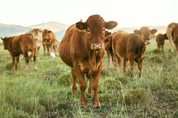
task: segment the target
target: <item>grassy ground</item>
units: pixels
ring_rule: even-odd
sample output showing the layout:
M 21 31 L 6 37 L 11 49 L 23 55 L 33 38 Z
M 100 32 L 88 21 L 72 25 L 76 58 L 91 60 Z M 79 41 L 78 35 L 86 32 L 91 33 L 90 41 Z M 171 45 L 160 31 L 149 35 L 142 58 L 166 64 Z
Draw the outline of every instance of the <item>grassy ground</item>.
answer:
M 79 118 L 77 117 L 86 118 L 102 118 L 109 117 L 107 118 L 116 117 L 126 118 L 134 117 L 138 118 L 147 117 L 156 118 L 161 117 L 163 118 L 170 117 L 178 118 L 178 63 L 176 59 L 176 54 L 170 52 L 170 44 L 166 40 L 165 49 L 165 53 L 163 53 L 157 49 L 155 39 L 151 39 L 153 43 L 147 46 L 146 56 L 143 65 L 143 74 L 139 79 L 138 75 L 139 71 L 138 71 L 137 65 L 134 72 L 134 77 L 130 79 L 130 68 L 127 68 L 126 74 L 120 74 L 113 65 L 109 67 L 107 65 L 107 57 L 105 54 L 103 70 L 100 78 L 98 94 L 102 109 L 92 109 L 92 95 L 88 94 L 88 90 L 86 90 L 87 102 L 87 108 L 83 109 L 79 108 L 80 92 L 79 90 L 77 95 L 71 94 L 72 82 L 72 78 L 70 74 L 70 68 L 64 64 L 59 57 L 54 58 L 46 56 L 43 56 L 43 49 L 40 50 L 40 59 L 37 63 L 38 70 L 36 73 L 33 69 L 34 65 L 30 60 L 29 69 L 26 73 L 25 68 L 25 60 L 20 61 L 20 70 L 11 71 L 12 63 L 9 52 L 3 49 L 3 45 L 0 43 L 0 118 L 55 118 L 66 117 L 70 118 L 72 117 Z

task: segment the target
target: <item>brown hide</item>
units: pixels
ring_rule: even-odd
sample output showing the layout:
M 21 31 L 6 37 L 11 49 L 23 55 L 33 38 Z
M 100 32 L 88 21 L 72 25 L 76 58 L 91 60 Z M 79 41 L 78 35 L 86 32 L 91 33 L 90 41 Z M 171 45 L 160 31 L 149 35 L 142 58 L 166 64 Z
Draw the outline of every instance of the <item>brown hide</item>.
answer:
M 118 32 L 115 32 L 111 34 L 107 33 L 107 34 L 109 34 L 109 35 L 105 35 L 106 36 L 106 39 L 105 40 L 108 40 L 108 42 L 105 43 L 105 50 L 106 50 L 108 57 L 108 66 L 110 66 L 110 57 L 112 58 L 112 61 L 113 61 L 113 51 L 112 51 L 112 38 L 114 34 Z M 106 33 L 105 34 L 106 34 Z
M 53 48 L 54 50 L 54 52 L 57 56 L 59 52 L 59 41 L 56 39 L 55 39 Z
M 173 26 L 171 33 L 172 37 L 172 39 L 176 48 L 177 58 L 178 60 L 178 24 L 174 24 L 174 28 Z
M 178 23 L 173 22 L 171 23 L 167 26 L 166 33 L 167 36 L 171 46 L 171 52 L 174 52 L 174 48 L 175 44 L 174 40 L 175 38 L 173 40 L 172 35 L 173 37 L 172 32 L 172 31 L 174 27 L 174 25 L 178 24 Z M 177 58 L 178 56 L 178 51 L 177 53 Z
M 43 30 L 36 28 L 37 29 L 33 29 L 31 30 L 30 28 L 29 33 L 31 33 L 33 35 L 36 41 L 36 48 L 37 50 L 36 51 L 37 55 L 36 53 L 38 61 L 39 59 L 39 53 L 42 42 L 42 36 Z
M 94 109 L 95 108 L 100 108 L 100 105 L 97 93 L 98 87 L 99 77 L 101 73 L 103 65 L 104 47 L 105 32 L 105 28 L 107 29 L 111 29 L 117 26 L 117 22 L 112 21 L 108 22 L 105 22 L 103 18 L 101 16 L 97 15 L 93 15 L 88 18 L 86 22 L 80 21 L 75 24 L 70 26 L 67 30 L 64 36 L 59 45 L 59 54 L 64 63 L 71 67 L 71 72 L 73 80 L 72 93 L 77 93 L 76 78 L 78 78 L 80 90 L 81 90 L 80 106 L 83 107 L 87 106 L 87 102 L 85 94 L 85 92 L 87 85 L 84 74 L 89 78 L 89 87 L 88 89 L 89 93 L 93 93 L 93 98 L 92 100 Z
M 17 36 L 11 37 L 7 37 L 3 38 L 4 49 L 9 51 L 11 55 L 13 64 L 12 69 L 13 71 L 15 68 L 15 57 L 17 57 L 17 70 L 19 67 L 19 60 L 20 54 L 23 54 L 25 58 L 26 62 L 26 70 L 28 70 L 28 67 L 29 59 L 33 57 L 35 66 L 34 69 L 37 70 L 36 61 L 36 41 L 32 34 L 28 33 L 29 34 L 24 34 Z M 28 57 L 28 52 L 31 51 L 31 55 L 29 56 Z
M 160 33 L 156 36 L 156 40 L 158 49 L 162 48 L 163 53 L 164 51 L 164 43 L 166 38 L 167 40 L 167 35 L 166 34 L 162 34 Z
M 129 33 L 119 32 L 114 35 L 112 40 L 113 52 L 116 59 L 116 62 L 120 68 L 121 73 L 122 72 L 121 69 L 122 65 L 121 65 L 123 60 L 124 62 L 124 73 L 126 70 L 125 71 L 127 64 L 128 60 L 129 61 L 131 70 L 131 77 L 133 77 L 133 73 L 134 67 L 135 66 L 134 61 L 138 63 L 138 67 L 140 71 L 139 75 L 140 77 L 142 73 L 141 71 L 142 67 L 142 63 L 145 56 L 146 45 L 149 44 L 150 44 L 150 36 L 151 32 L 149 28 L 147 27 L 143 27 L 139 30 L 134 30 L 135 33 Z M 154 33 L 156 33 L 155 31 Z
M 43 43 L 44 53 L 44 57 L 46 55 L 45 51 L 47 47 L 47 54 L 48 56 L 51 54 L 49 53 L 53 51 L 53 48 L 55 48 L 55 38 L 56 40 L 54 33 L 50 30 L 44 29 L 42 36 L 43 38 Z

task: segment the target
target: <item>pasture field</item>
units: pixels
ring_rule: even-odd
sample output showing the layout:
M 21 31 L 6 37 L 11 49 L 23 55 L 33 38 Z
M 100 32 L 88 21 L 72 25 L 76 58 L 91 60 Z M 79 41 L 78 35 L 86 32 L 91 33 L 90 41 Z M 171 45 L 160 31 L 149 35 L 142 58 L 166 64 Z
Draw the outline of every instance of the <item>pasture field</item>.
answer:
M 134 77 L 130 78 L 130 69 L 129 65 L 125 74 L 119 72 L 113 65 L 109 67 L 107 65 L 107 56 L 105 53 L 103 70 L 99 82 L 98 94 L 102 109 L 92 109 L 92 95 L 88 94 L 88 89 L 86 89 L 87 103 L 87 108 L 83 109 L 79 107 L 80 95 L 80 91 L 78 87 L 78 94 L 71 94 L 72 86 L 72 78 L 70 72 L 70 68 L 63 63 L 59 56 L 55 58 L 49 56 L 43 56 L 43 51 L 42 46 L 40 52 L 40 60 L 37 60 L 38 71 L 34 71 L 34 65 L 33 61 L 30 61 L 29 66 L 29 70 L 25 71 L 25 60 L 20 61 L 20 70 L 11 71 L 12 61 L 9 52 L 3 49 L 2 42 L 0 45 L 0 118 L 73 118 L 117 118 L 115 117 L 124 118 L 147 118 L 178 118 L 178 62 L 176 59 L 176 53 L 170 53 L 170 45 L 167 39 L 165 42 L 165 53 L 158 50 L 154 37 L 152 40 L 152 44 L 148 45 L 146 51 L 146 56 L 143 63 L 143 72 L 140 78 L 138 76 L 139 71 L 137 65 L 135 66 Z

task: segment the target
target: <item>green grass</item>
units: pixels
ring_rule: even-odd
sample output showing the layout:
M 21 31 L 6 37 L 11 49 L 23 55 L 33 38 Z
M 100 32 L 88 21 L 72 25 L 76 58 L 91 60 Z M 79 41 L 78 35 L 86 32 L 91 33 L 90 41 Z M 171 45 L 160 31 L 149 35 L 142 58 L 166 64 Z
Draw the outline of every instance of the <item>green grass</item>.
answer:
M 113 64 L 110 68 L 107 65 L 107 56 L 105 53 L 103 70 L 101 74 L 99 83 L 98 94 L 102 109 L 92 109 L 92 95 L 89 94 L 86 88 L 87 108 L 83 109 L 79 108 L 80 96 L 81 93 L 79 89 L 77 94 L 71 94 L 72 86 L 72 77 L 70 73 L 70 68 L 63 63 L 60 57 L 53 58 L 47 56 L 43 56 L 43 49 L 40 50 L 40 60 L 37 61 L 38 70 L 34 72 L 34 65 L 33 61 L 30 61 L 29 66 L 29 70 L 25 71 L 25 60 L 20 61 L 20 70 L 11 71 L 12 65 L 12 61 L 9 52 L 3 49 L 3 45 L 0 43 L 0 118 L 41 118 L 50 117 L 57 118 L 55 117 L 72 118 L 70 117 L 79 118 L 104 118 L 117 117 L 126 118 L 134 117 L 138 118 L 149 117 L 154 118 L 163 117 L 178 117 L 178 65 L 176 57 L 176 53 L 170 53 L 170 45 L 168 41 L 165 42 L 165 53 L 157 49 L 155 39 L 152 39 L 152 44 L 147 46 L 146 55 L 143 64 L 143 72 L 140 78 L 138 76 L 139 71 L 136 63 L 133 79 L 130 76 L 130 70 L 129 65 L 125 73 L 119 73 L 120 71 L 116 69 Z

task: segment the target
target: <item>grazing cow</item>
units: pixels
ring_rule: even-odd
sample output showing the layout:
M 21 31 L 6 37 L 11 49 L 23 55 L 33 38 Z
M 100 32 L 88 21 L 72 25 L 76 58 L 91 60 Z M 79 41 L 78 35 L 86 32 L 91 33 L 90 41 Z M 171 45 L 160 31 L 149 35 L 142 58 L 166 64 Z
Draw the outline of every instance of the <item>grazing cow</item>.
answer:
M 167 28 L 166 33 L 168 38 L 171 45 L 171 52 L 174 52 L 174 44 L 176 46 L 177 58 L 178 60 L 178 23 L 173 23 L 175 22 L 171 23 L 167 26 Z
M 147 45 L 151 43 L 150 38 L 151 31 L 153 31 L 154 30 L 149 31 L 151 30 L 147 27 L 143 27 L 139 30 L 134 30 L 135 33 L 131 33 L 119 32 L 114 35 L 112 41 L 112 43 L 114 55 L 116 58 L 116 62 L 120 68 L 120 70 L 122 73 L 121 68 L 122 60 L 124 60 L 124 67 L 123 71 L 125 72 L 126 66 L 128 61 L 129 61 L 131 70 L 131 77 L 133 77 L 133 73 L 134 67 L 135 66 L 134 61 L 138 63 L 138 67 L 140 71 L 139 75 L 140 77 L 142 73 L 141 68 L 142 70 L 142 63 L 144 59 L 145 56 L 146 46 Z M 153 32 L 151 33 L 156 33 L 156 30 Z
M 164 52 L 164 43 L 166 38 L 167 40 L 167 36 L 168 35 L 164 34 L 159 33 L 156 37 L 156 40 L 158 49 L 162 48 L 162 52 Z
M 44 53 L 44 57 L 46 54 L 45 53 L 46 47 L 47 49 L 47 54 L 49 57 L 50 53 L 51 52 L 52 52 L 53 48 L 55 51 L 55 43 L 54 45 L 55 41 L 55 37 L 54 33 L 50 30 L 44 29 L 42 36 L 43 38 L 43 43 Z
M 81 90 L 80 106 L 82 107 L 86 107 L 87 105 L 87 101 L 86 97 L 85 92 L 87 85 L 84 74 L 85 75 L 86 73 L 86 76 L 89 80 L 89 86 L 88 91 L 90 94 L 93 93 L 93 97 L 92 101 L 93 105 L 93 108 L 101 108 L 97 93 L 98 89 L 98 84 L 103 65 L 104 49 L 105 29 L 111 29 L 117 26 L 117 22 L 114 21 L 106 22 L 104 20 L 100 15 L 93 15 L 88 18 L 86 22 L 80 21 L 73 25 L 72 25 L 67 29 L 65 34 L 59 45 L 59 54 L 64 63 L 71 67 L 71 72 L 73 80 L 72 93 L 77 93 L 76 78 L 78 78 L 80 90 Z
M 17 69 L 19 69 L 19 66 L 20 54 L 23 54 L 25 58 L 26 62 L 26 66 L 25 70 L 28 70 L 28 66 L 29 60 L 30 59 L 33 57 L 34 63 L 34 69 L 37 70 L 36 61 L 36 41 L 32 34 L 28 33 L 29 34 L 24 34 L 17 36 L 12 37 L 8 37 L 2 38 L 4 46 L 4 49 L 9 51 L 11 55 L 13 64 L 12 66 L 12 70 L 15 70 L 15 57 L 17 57 L 16 62 L 17 60 Z M 28 52 L 31 51 L 31 55 L 29 56 L 28 57 Z
M 42 36 L 43 30 L 39 29 L 33 29 L 31 30 L 30 28 L 29 33 L 31 33 L 33 35 L 36 40 L 36 45 L 37 49 L 36 53 L 37 51 L 37 58 L 39 61 L 39 52 L 42 42 Z

